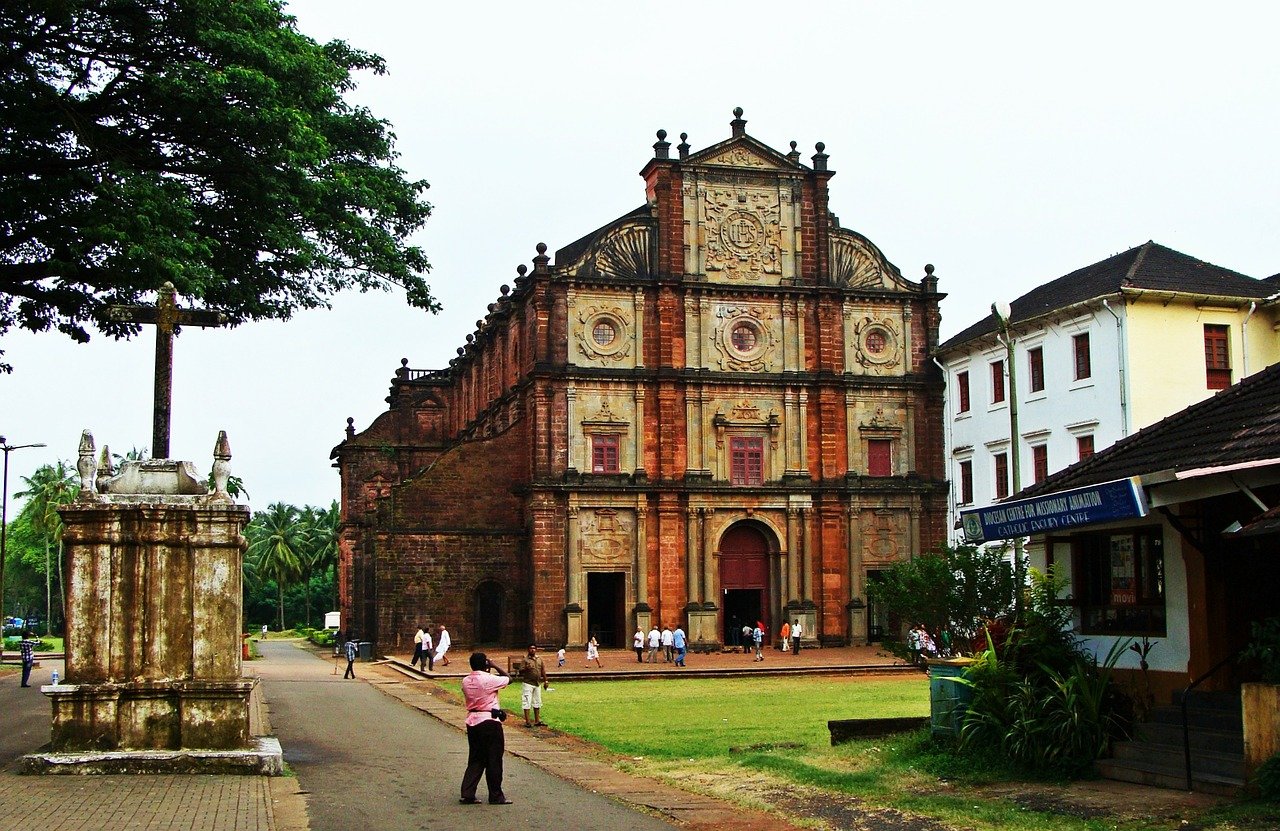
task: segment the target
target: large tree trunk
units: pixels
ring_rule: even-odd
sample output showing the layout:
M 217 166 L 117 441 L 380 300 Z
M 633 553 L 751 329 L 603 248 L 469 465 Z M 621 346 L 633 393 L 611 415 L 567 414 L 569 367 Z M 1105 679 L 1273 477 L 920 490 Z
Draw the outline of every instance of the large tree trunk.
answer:
M 47 536 L 44 544 L 45 552 L 46 592 L 45 626 L 46 626 L 46 637 L 51 634 L 52 615 L 51 602 L 51 579 L 52 577 L 50 567 L 50 546 Z
M 65 553 L 63 542 L 60 537 L 58 544 L 58 560 L 57 565 L 60 591 L 59 596 L 59 630 L 65 632 L 63 624 L 65 620 L 65 586 L 63 572 L 63 564 Z
M 283 593 L 283 582 L 278 580 L 277 582 L 278 592 L 278 604 L 279 626 L 279 631 L 284 632 L 284 626 Z

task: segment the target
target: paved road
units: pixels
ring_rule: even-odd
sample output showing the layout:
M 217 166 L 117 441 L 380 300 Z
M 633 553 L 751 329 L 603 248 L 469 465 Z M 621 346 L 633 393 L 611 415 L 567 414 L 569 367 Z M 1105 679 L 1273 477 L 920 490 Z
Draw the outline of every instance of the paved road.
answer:
M 289 643 L 264 641 L 258 645 L 265 659 L 253 665 L 264 681 L 272 726 L 307 798 L 311 831 L 348 831 L 353 828 L 434 829 L 550 828 L 559 831 L 607 828 L 646 831 L 670 831 L 670 825 L 567 782 L 508 754 L 505 765 L 504 790 L 514 806 L 458 805 L 460 781 L 466 758 L 465 735 L 379 692 L 370 682 L 343 680 L 330 664 Z M 487 794 L 482 782 L 479 797 Z

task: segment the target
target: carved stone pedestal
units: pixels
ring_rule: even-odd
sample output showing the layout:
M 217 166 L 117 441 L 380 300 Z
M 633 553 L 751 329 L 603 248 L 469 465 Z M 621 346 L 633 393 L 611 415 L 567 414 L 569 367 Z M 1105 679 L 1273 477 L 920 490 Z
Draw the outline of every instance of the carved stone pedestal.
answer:
M 241 664 L 243 530 L 249 519 L 249 509 L 232 501 L 225 493 L 94 493 L 91 481 L 79 500 L 61 508 L 66 552 L 66 683 L 41 689 L 52 701 L 52 755 L 112 751 L 255 751 L 249 724 L 257 679 L 244 679 Z
M 718 651 L 720 647 L 720 640 L 718 624 L 718 610 L 713 604 L 705 604 L 700 608 L 694 608 L 690 607 L 687 611 L 687 624 L 686 635 L 692 651 Z

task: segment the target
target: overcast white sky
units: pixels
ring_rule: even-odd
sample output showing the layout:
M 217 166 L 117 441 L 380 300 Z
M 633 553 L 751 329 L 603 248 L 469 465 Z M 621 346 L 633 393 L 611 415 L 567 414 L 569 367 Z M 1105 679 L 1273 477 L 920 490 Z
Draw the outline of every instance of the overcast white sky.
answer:
M 182 332 L 175 349 L 173 453 L 207 471 L 217 430 L 226 429 L 255 510 L 275 501 L 320 505 L 338 496 L 338 478 L 328 459 L 350 415 L 361 430 L 384 409 L 389 380 L 403 356 L 416 368 L 442 368 L 540 240 L 554 250 L 644 202 L 640 169 L 651 156 L 655 130 L 686 131 L 695 150 L 728 137 L 732 107 L 744 107 L 748 133 L 784 152 L 795 139 L 807 164 L 816 141 L 825 141 L 834 171 L 831 206 L 844 225 L 868 236 L 913 280 L 932 262 L 945 292 L 943 338 L 981 317 L 993 299 L 1010 299 L 1041 283 L 1150 239 L 1257 278 L 1280 272 L 1280 64 L 1274 47 L 1280 8 L 1271 3 L 684 3 L 444 3 L 403 0 L 297 0 L 288 4 L 303 31 L 322 41 L 337 38 L 386 57 L 390 75 L 364 78 L 353 98 L 393 124 L 407 173 L 430 181 L 435 213 L 419 240 L 434 263 L 430 283 L 445 307 L 438 317 L 408 309 L 397 294 L 342 295 L 331 310 L 306 313 L 288 322 Z M 0 433 L 12 443 L 48 443 L 11 455 L 10 492 L 39 464 L 74 457 L 80 430 L 87 427 L 116 451 L 149 446 L 153 337 L 150 331 L 129 343 L 100 338 L 79 346 L 56 334 L 10 333 L 0 341 L 16 372 L 0 378 Z

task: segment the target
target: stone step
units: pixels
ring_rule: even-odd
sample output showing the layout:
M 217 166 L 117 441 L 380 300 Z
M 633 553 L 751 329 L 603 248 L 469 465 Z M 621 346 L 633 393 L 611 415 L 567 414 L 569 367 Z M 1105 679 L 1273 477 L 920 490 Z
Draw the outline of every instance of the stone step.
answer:
M 1204 707 L 1192 706 L 1188 708 L 1188 725 L 1195 727 L 1214 730 L 1242 732 L 1242 718 L 1238 702 L 1234 710 L 1217 707 Z M 1182 713 L 1180 708 L 1171 706 L 1153 708 L 1148 716 L 1148 722 L 1154 724 L 1169 724 L 1176 725 L 1181 729 Z
M 1187 731 L 1193 751 L 1203 751 L 1243 755 L 1243 729 L 1221 730 L 1192 727 Z M 1152 722 L 1138 725 L 1134 737 L 1135 741 L 1175 746 L 1181 749 L 1183 740 L 1183 731 L 1180 723 Z
M 1185 756 L 1182 744 L 1159 744 L 1144 742 L 1125 741 L 1116 743 L 1113 748 L 1113 759 L 1127 761 L 1138 761 L 1153 764 L 1185 775 Z M 1193 775 L 1204 773 L 1244 781 L 1244 753 L 1228 753 L 1199 750 L 1193 747 L 1191 757 Z
M 1095 768 L 1100 776 L 1109 779 L 1183 791 L 1186 786 L 1185 772 L 1181 766 L 1176 769 L 1148 761 L 1111 759 L 1103 759 L 1095 763 Z M 1237 778 L 1197 772 L 1193 769 L 1192 790 L 1199 792 L 1228 796 L 1236 796 L 1242 791 L 1244 782 Z

